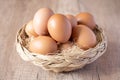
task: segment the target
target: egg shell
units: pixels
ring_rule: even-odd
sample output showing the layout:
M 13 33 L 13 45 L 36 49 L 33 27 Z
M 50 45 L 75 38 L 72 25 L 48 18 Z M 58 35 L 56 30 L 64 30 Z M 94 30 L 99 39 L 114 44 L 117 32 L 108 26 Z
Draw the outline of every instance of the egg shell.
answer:
M 35 14 L 33 20 L 33 25 L 35 32 L 39 35 L 47 35 L 48 33 L 47 27 L 48 19 L 54 14 L 52 10 L 48 8 L 42 8 L 38 10 Z
M 69 41 L 68 41 L 65 43 L 61 44 L 60 49 L 62 50 L 67 49 L 73 46 L 73 43 Z
M 73 28 L 72 39 L 73 37 L 73 39 L 77 44 L 80 48 L 86 50 L 95 46 L 97 42 L 96 37 L 96 36 L 92 30 L 85 25 L 77 25 L 77 26 Z
M 48 30 L 52 38 L 59 42 L 64 43 L 68 41 L 71 35 L 72 29 L 72 27 L 69 21 L 64 15 L 60 14 L 53 14 L 55 15 L 51 16 L 48 22 Z
M 42 54 L 44 55 L 49 54 L 54 54 L 55 51 L 57 51 L 57 44 L 56 43 L 51 37 L 47 36 L 40 36 L 36 38 L 33 38 L 35 39 L 31 41 L 29 45 L 29 50 L 32 52 Z
M 66 16 L 70 22 L 72 27 L 75 27 L 77 25 L 77 21 L 76 17 L 70 14 L 67 14 Z
M 25 31 L 29 37 L 33 37 L 31 36 L 36 37 L 38 36 L 36 32 L 34 30 L 33 25 L 33 21 L 32 20 L 28 22 L 25 28 Z
M 77 13 L 76 18 L 78 22 L 78 24 L 83 24 L 88 26 L 89 28 L 94 29 L 95 29 L 96 25 L 96 23 L 95 23 L 93 15 L 87 12 L 82 12 L 78 14 Z

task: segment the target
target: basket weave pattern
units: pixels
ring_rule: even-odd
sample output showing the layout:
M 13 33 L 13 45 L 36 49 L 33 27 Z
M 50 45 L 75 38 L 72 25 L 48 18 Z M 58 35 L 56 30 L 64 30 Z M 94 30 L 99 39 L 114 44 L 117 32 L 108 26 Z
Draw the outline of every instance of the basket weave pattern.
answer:
M 85 51 L 79 48 L 78 46 L 74 45 L 70 48 L 66 49 L 62 51 L 60 52 L 62 53 L 57 53 L 54 55 L 43 55 L 35 53 L 30 52 L 27 48 L 27 42 L 29 42 L 29 39 L 25 32 L 25 26 L 27 25 L 25 25 L 18 31 L 16 39 L 16 48 L 18 53 L 21 57 L 23 60 L 31 62 L 36 65 L 41 67 L 46 70 L 57 72 L 64 72 L 73 70 L 81 68 L 87 64 L 88 64 L 94 61 L 104 53 L 105 53 L 107 46 L 107 42 L 106 37 L 103 30 L 99 27 L 97 27 L 96 31 L 95 29 L 96 38 L 97 36 L 98 44 L 93 48 L 91 48 Z

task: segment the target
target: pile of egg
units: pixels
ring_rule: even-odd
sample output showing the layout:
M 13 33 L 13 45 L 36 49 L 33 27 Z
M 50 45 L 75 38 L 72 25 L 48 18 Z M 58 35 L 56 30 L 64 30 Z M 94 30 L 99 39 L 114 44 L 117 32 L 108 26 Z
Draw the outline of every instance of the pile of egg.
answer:
M 31 37 L 33 38 L 29 43 L 29 50 L 32 52 L 41 54 L 45 55 L 49 54 L 53 54 L 59 49 L 58 46 L 61 45 L 61 49 L 67 49 L 68 47 L 72 47 L 73 45 L 77 45 L 79 47 L 84 50 L 95 47 L 97 43 L 97 41 L 95 33 L 92 31 L 96 28 L 96 24 L 93 17 L 90 13 L 86 12 L 82 12 L 76 15 L 76 16 L 69 14 L 64 14 L 54 13 L 51 9 L 47 8 L 40 8 L 35 14 L 33 20 L 29 21 L 26 26 L 25 29 L 26 34 L 31 38 Z

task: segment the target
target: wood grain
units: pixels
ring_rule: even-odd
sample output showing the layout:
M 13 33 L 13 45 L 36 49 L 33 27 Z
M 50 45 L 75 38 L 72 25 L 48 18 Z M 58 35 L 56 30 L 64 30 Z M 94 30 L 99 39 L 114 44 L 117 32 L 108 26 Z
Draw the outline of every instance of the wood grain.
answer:
M 0 80 L 120 80 L 120 9 L 119 11 L 120 5 L 120 0 L 0 0 Z M 33 18 L 34 13 L 40 8 L 42 8 L 43 7 L 49 7 L 58 13 L 64 13 L 66 14 L 71 13 L 76 14 L 79 12 L 83 11 L 87 11 L 91 13 L 95 16 L 96 23 L 104 29 L 106 34 L 107 34 L 108 40 L 108 48 L 106 53 L 101 57 L 93 63 L 86 66 L 82 69 L 67 73 L 57 73 L 49 72 L 45 71 L 38 67 L 28 62 L 23 61 L 19 56 L 16 51 L 15 48 L 15 38 L 17 30 L 25 23 L 26 23 Z

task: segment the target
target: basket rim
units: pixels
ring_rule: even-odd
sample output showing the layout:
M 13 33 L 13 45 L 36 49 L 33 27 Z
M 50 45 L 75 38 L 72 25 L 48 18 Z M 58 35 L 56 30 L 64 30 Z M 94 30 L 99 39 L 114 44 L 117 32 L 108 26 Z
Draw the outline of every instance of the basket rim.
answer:
M 26 25 L 25 23 L 22 28 L 20 28 L 17 34 L 16 39 L 16 44 L 20 45 L 22 50 L 24 51 L 22 52 L 26 51 L 24 52 L 30 53 L 28 54 L 34 57 L 35 56 L 39 56 L 39 58 L 46 59 L 57 56 L 58 55 L 62 53 L 56 53 L 52 55 L 42 55 L 44 54 L 30 52 L 28 49 L 21 44 L 19 43 L 18 38 L 20 35 L 18 34 L 20 34 L 23 29 L 24 31 L 24 29 Z M 106 37 L 103 29 L 97 25 L 96 29 L 97 28 L 101 33 L 102 39 L 102 41 L 98 43 L 97 44 L 96 46 L 92 48 L 87 49 L 89 50 L 84 50 L 79 48 L 83 53 L 95 51 L 95 48 L 96 48 L 100 47 L 98 46 L 104 43 L 106 43 L 105 47 L 106 45 L 106 47 L 103 53 L 106 51 L 107 45 L 107 37 Z M 69 48 L 68 47 L 68 49 L 69 49 Z M 70 47 L 70 49 L 71 49 L 71 48 Z

